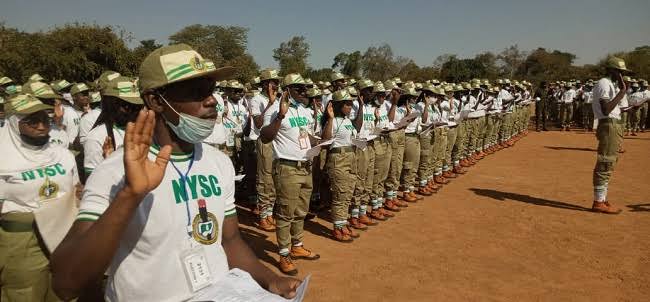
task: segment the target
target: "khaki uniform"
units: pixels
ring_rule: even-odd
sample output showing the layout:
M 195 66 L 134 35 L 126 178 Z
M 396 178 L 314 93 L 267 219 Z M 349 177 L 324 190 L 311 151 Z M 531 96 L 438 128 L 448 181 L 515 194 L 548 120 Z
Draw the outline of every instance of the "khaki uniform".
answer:
M 311 165 L 307 162 L 300 162 L 278 159 L 273 162 L 273 178 L 276 190 L 277 198 L 275 203 L 276 213 L 276 232 L 279 249 L 281 250 L 290 248 L 292 243 L 297 244 L 302 243 L 303 235 L 304 219 L 308 211 L 311 194 L 313 187 L 311 169 Z
M 9 213 L 2 215 L 2 219 L 0 231 L 0 269 L 1 301 L 21 302 L 44 301 L 59 301 L 51 287 L 52 276 L 50 270 L 49 260 L 42 248 L 43 244 L 39 239 L 35 225 L 33 213 Z
M 357 162 L 354 147 L 341 147 L 330 149 L 328 153 L 328 157 L 326 165 L 330 182 L 332 198 L 331 211 L 332 209 L 332 219 L 335 227 L 341 228 L 345 226 L 350 215 L 348 214 L 358 177 L 357 174 Z M 358 212 L 355 214 L 358 216 Z
M 402 169 L 405 144 L 405 130 L 397 130 L 389 133 L 391 151 L 391 155 L 390 166 L 388 176 L 385 184 L 385 188 L 387 192 L 387 197 L 395 197 L 400 183 Z
M 609 118 L 599 119 L 596 134 L 598 140 L 597 159 L 593 174 L 593 184 L 595 192 L 604 191 L 604 195 L 606 196 L 608 184 L 610 180 L 615 165 L 618 159 L 618 149 L 623 138 L 623 130 L 624 124 L 616 119 Z
M 276 196 L 273 174 L 273 150 L 272 141 L 264 145 L 259 137 L 256 143 L 257 155 L 257 169 L 256 183 L 258 198 L 258 207 L 261 218 L 265 218 L 268 216 L 272 216 L 274 204 Z
M 356 156 L 357 168 L 356 174 L 357 178 L 352 201 L 353 211 L 358 210 L 360 215 L 365 215 L 367 210 L 367 206 L 371 196 L 374 174 L 375 156 L 374 145 L 373 141 L 370 141 L 367 147 L 363 149 L 356 148 L 355 155 Z
M 443 166 L 443 171 L 450 171 L 453 167 L 452 155 L 454 148 L 456 144 L 458 131 L 458 126 L 456 126 L 448 129 L 447 134 L 447 142 L 444 161 Z
M 415 188 L 416 180 L 416 176 L 419 165 L 421 149 L 419 138 L 419 135 L 415 133 L 409 133 L 405 135 L 405 143 L 403 160 L 402 169 L 402 180 L 403 178 L 402 186 L 404 191 L 407 192 L 413 191 Z
M 441 175 L 444 169 L 444 164 L 446 157 L 446 152 L 448 141 L 448 127 L 441 127 L 434 129 L 434 144 L 433 148 L 434 160 L 434 175 L 438 176 Z
M 374 140 L 373 148 L 375 160 L 373 182 L 373 189 L 371 195 L 371 204 L 374 210 L 383 206 L 383 198 L 386 192 L 385 186 L 388 176 L 390 168 L 392 156 L 392 148 L 388 136 L 381 136 Z
M 419 186 L 425 186 L 432 177 L 433 173 L 432 163 L 433 159 L 433 148 L 434 140 L 433 135 L 433 131 L 428 134 L 419 134 L 420 152 L 420 156 L 419 165 L 417 173 L 418 178 L 419 182 Z

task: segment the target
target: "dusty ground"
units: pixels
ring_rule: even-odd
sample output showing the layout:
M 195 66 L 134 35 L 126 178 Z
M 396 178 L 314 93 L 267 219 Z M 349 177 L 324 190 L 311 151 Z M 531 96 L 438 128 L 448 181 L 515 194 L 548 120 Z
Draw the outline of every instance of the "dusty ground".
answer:
M 650 301 L 650 157 L 650 133 L 625 139 L 624 145 L 627 152 L 621 156 L 609 189 L 609 200 L 625 209 L 619 216 L 609 216 L 590 212 L 592 197 L 591 171 L 594 165 L 596 141 L 594 135 L 580 132 L 532 132 L 512 148 L 501 151 L 481 161 L 466 175 L 452 182 L 435 195 L 411 206 L 396 217 L 365 232 L 352 244 L 337 243 L 327 237 L 331 224 L 321 219 L 307 224 L 306 246 L 321 254 L 321 260 L 315 262 L 299 261 L 300 278 L 311 272 L 313 278 L 306 301 Z M 244 225 L 242 232 L 264 262 L 275 269 L 276 261 L 275 235 Z M 240 213 L 241 220 L 250 222 L 245 213 Z

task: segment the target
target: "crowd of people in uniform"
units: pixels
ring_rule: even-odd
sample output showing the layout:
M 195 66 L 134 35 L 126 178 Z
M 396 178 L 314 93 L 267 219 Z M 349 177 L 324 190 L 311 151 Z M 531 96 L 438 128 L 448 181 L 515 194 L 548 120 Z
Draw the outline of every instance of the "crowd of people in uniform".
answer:
M 108 70 L 92 83 L 48 82 L 36 73 L 22 86 L 5 76 L 0 79 L 5 114 L 1 134 L 3 164 L 0 170 L 2 277 L 2 297 L 12 301 L 58 300 L 57 296 L 67 299 L 77 297 L 85 287 L 107 274 L 106 299 L 113 301 L 175 301 L 201 297 L 220 274 L 235 266 L 249 272 L 262 287 L 286 297 L 294 296 L 299 280 L 277 275 L 261 264 L 239 235 L 235 199 L 257 216 L 255 227 L 276 234 L 280 271 L 288 275 L 298 274 L 297 259 L 316 260 L 321 256 L 304 245 L 304 220 L 323 215 L 332 221 L 331 239 L 350 244 L 366 229 L 388 220 L 425 197 L 436 193 L 486 156 L 513 145 L 527 134 L 532 104 L 561 99 L 559 124 L 569 127 L 573 100 L 591 103 L 590 80 L 578 94 L 573 84 L 540 86 L 534 94 L 529 81 L 475 79 L 455 84 L 433 79 L 420 83 L 393 78 L 385 81 L 352 78 L 334 71 L 329 82 L 314 82 L 298 74 L 279 75 L 276 69 L 264 69 L 250 84 L 232 80 L 233 68 L 218 68 L 184 43 L 160 48 L 145 58 L 136 79 Z M 40 229 L 39 208 L 75 196 L 81 200 L 74 208 L 77 217 L 66 228 L 66 236 L 43 248 L 39 241 L 50 234 Z
M 549 122 L 553 123 L 562 131 L 571 131 L 573 126 L 591 133 L 596 127 L 592 106 L 593 100 L 593 89 L 598 79 L 589 79 L 583 83 L 579 80 L 547 82 L 541 83 L 545 90 L 545 97 L 538 100 L 536 106 L 536 129 L 547 131 Z M 643 100 L 650 98 L 650 91 L 648 87 L 648 81 L 644 79 L 636 79 L 624 75 L 623 80 L 626 84 L 627 90 L 626 96 L 620 106 L 625 109 L 621 112 L 621 120 L 624 126 L 624 135 L 637 136 L 637 133 L 644 132 L 650 121 L 648 114 L 648 103 Z

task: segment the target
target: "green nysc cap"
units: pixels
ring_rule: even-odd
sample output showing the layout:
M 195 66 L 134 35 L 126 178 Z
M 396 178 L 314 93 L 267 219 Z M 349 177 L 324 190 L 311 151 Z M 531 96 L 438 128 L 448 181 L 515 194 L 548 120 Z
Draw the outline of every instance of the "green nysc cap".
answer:
M 43 103 L 42 101 L 30 94 L 23 94 L 21 93 L 11 97 L 5 105 L 5 110 L 8 115 L 17 114 L 22 114 L 27 115 L 43 110 L 51 109 L 54 107 Z
M 155 50 L 146 57 L 142 63 L 139 72 L 139 85 L 142 92 L 162 87 L 166 85 L 191 79 L 204 77 L 209 78 L 215 81 L 225 80 L 231 77 L 236 70 L 232 67 L 215 68 L 214 62 L 205 59 L 197 52 L 189 46 L 181 43 L 162 47 Z
M 35 81 L 33 82 L 29 82 L 23 85 L 23 91 L 28 94 L 30 94 L 37 98 L 42 99 L 59 99 L 63 97 L 54 90 L 51 86 L 46 83 Z
M 143 104 L 138 88 L 135 82 L 131 78 L 123 76 L 118 76 L 118 77 L 108 82 L 104 90 L 103 91 L 103 95 L 107 96 L 111 96 L 115 97 L 132 104 L 141 105 Z

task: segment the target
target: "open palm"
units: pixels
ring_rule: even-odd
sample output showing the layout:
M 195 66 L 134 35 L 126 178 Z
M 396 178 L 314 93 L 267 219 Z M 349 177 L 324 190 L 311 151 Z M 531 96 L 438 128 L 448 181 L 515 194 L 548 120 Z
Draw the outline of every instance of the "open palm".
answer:
M 132 193 L 138 195 L 145 195 L 157 187 L 161 182 L 164 176 L 165 170 L 171 154 L 171 145 L 163 146 L 154 162 L 148 158 L 149 148 L 152 142 L 152 138 L 155 121 L 155 113 L 151 110 L 142 110 L 139 113 L 135 123 L 128 123 L 125 134 L 124 143 L 124 162 L 126 182 L 126 189 Z

